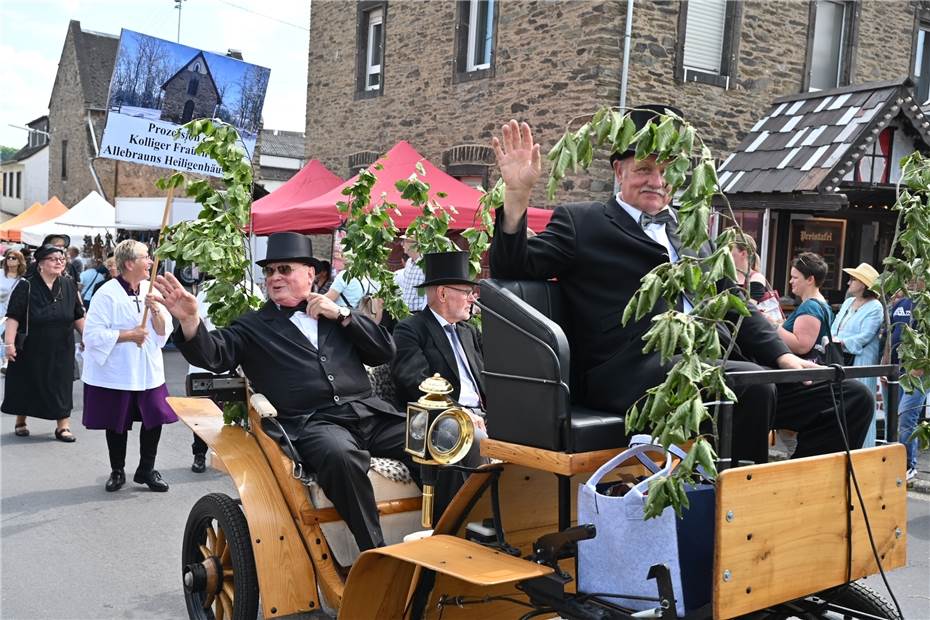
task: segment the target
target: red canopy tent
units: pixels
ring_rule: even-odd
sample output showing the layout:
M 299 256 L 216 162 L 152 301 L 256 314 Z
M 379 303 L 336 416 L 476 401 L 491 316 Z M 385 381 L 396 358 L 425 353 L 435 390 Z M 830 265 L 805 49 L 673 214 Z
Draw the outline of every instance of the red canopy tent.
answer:
M 454 208 L 458 213 L 451 213 L 450 230 L 461 230 L 478 225 L 477 211 L 481 192 L 463 183 L 439 169 L 421 155 L 407 141 L 400 141 L 371 167 L 378 179 L 374 185 L 371 194 L 373 201 L 386 194 L 386 201 L 396 205 L 401 214 L 390 214 L 398 228 L 405 229 L 422 210 L 403 199 L 394 184 L 397 180 L 406 179 L 417 172 L 415 164 L 420 163 L 426 172 L 420 179 L 429 184 L 431 197 L 444 209 Z M 356 181 L 356 176 L 340 185 L 316 197 L 288 208 L 292 216 L 286 224 L 276 213 L 275 222 L 263 232 L 256 227 L 257 234 L 288 230 L 305 233 L 326 233 L 334 231 L 343 221 L 335 203 L 347 199 L 341 192 Z M 530 208 L 528 226 L 538 232 L 546 227 L 552 212 L 546 209 Z M 439 198 L 437 193 L 445 193 L 445 197 Z M 380 163 L 382 170 L 373 170 Z
M 266 196 L 254 202 L 251 209 L 252 222 L 255 234 L 264 235 L 279 231 L 299 231 L 303 213 L 294 207 L 298 204 L 320 195 L 341 184 L 342 179 L 330 171 L 318 160 L 312 160 L 281 186 Z

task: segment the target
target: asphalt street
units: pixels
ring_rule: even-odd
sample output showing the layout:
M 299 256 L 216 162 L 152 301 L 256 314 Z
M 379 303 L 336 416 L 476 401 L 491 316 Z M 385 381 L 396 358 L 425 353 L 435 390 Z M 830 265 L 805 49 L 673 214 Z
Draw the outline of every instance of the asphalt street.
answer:
M 117 493 L 106 493 L 103 487 L 109 472 L 104 432 L 83 430 L 81 419 L 82 387 L 75 381 L 72 425 L 78 441 L 69 445 L 53 439 L 54 422 L 30 420 L 31 437 L 23 438 L 13 436 L 14 416 L 0 415 L 0 617 L 7 620 L 176 619 L 187 617 L 181 587 L 180 543 L 188 512 L 197 499 L 210 492 L 223 492 L 235 497 L 235 489 L 227 475 L 209 468 L 205 474 L 191 473 L 191 433 L 181 422 L 164 427 L 156 466 L 172 488 L 166 493 L 155 493 L 130 481 Z M 909 620 L 930 618 L 930 496 L 910 492 L 908 501 L 909 567 L 889 572 L 890 583 Z M 183 395 L 183 379 L 188 367 L 177 352 L 165 351 L 168 386 L 172 395 Z M 138 430 L 130 435 L 127 468 L 130 479 L 138 458 Z M 879 576 L 868 578 L 868 585 L 882 590 Z

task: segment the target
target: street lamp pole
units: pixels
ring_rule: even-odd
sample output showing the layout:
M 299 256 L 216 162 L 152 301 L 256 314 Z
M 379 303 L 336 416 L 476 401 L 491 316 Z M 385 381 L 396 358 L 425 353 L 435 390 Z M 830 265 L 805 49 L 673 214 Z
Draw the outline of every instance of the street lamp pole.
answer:
M 173 0 L 174 4 L 175 4 L 174 8 L 178 10 L 178 15 L 177 36 L 177 42 L 180 43 L 181 16 L 182 4 L 185 0 Z

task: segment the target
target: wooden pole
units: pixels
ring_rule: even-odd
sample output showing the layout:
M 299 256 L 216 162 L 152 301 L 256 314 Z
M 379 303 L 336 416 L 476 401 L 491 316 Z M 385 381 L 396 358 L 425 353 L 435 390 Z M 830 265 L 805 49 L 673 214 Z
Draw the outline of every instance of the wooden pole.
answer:
M 159 245 L 168 223 L 173 202 L 175 187 L 171 185 L 168 190 L 159 237 Z M 154 257 L 150 277 L 150 284 L 149 291 L 151 291 L 157 272 L 159 261 L 158 257 Z M 149 310 L 147 305 L 143 312 L 142 320 L 140 326 L 144 328 Z

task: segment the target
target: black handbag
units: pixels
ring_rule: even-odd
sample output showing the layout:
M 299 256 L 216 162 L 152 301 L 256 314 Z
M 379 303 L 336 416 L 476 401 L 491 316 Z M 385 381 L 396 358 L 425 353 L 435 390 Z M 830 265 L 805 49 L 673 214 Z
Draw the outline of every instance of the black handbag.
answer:
M 23 280 L 29 287 L 27 294 L 27 300 L 26 327 L 24 332 L 19 330 L 18 328 L 14 338 L 14 344 L 17 355 L 20 353 L 24 346 L 29 333 L 29 320 L 31 301 L 31 283 L 28 278 L 23 278 Z
M 832 334 L 831 325 L 827 324 L 827 328 L 826 341 L 816 344 L 809 353 L 807 358 L 819 364 L 828 366 L 836 364 L 843 365 L 851 365 L 852 361 L 847 362 L 846 356 L 850 354 L 845 353 L 842 344 L 834 342 L 832 338 Z M 817 301 L 822 306 L 828 309 L 827 304 Z M 825 315 L 829 318 L 829 312 Z

